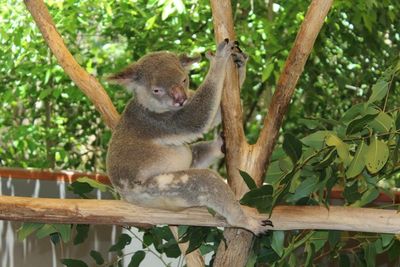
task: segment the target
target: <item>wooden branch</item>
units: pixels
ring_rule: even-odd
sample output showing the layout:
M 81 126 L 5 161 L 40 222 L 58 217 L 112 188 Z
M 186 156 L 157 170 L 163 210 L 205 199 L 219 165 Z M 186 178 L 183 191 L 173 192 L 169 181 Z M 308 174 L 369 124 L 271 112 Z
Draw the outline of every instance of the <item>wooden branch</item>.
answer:
M 255 147 L 259 152 L 259 161 L 264 163 L 259 167 L 266 171 L 265 164 L 268 164 L 278 136 L 282 124 L 283 118 L 286 113 L 298 80 L 304 68 L 304 66 L 313 47 L 315 41 L 334 0 L 313 0 L 309 7 L 304 20 L 297 35 L 295 42 L 286 61 L 285 66 L 279 78 L 275 92 L 272 98 L 268 113 L 264 120 L 264 126 L 261 132 Z
M 259 176 L 253 172 L 254 168 L 250 148 L 245 138 L 242 119 L 243 115 L 240 97 L 240 92 L 237 69 L 231 61 L 227 67 L 221 104 L 223 121 L 223 127 L 225 136 L 226 154 L 226 166 L 228 175 L 227 180 L 232 190 L 239 200 L 248 189 L 240 175 L 238 169 L 245 170 L 256 180 L 257 184 L 261 184 L 261 175 Z M 245 266 L 253 243 L 253 235 L 249 232 L 237 229 L 228 229 L 224 231 L 225 242 L 221 242 L 216 254 L 214 262 L 214 267 L 225 266 Z M 234 29 L 231 0 L 211 0 L 211 6 L 213 19 L 215 38 L 217 43 L 221 42 L 224 38 L 236 39 Z
M 25 4 L 30 12 L 42 34 L 44 39 L 61 66 L 68 75 L 74 82 L 86 95 L 93 103 L 102 116 L 107 126 L 113 129 L 119 120 L 119 115 L 113 104 L 101 84 L 91 75 L 80 66 L 76 61 L 65 45 L 63 40 L 57 30 L 45 4 L 44 4 L 42 0 L 24 0 Z
M 128 203 L 124 201 L 113 200 L 61 199 L 0 196 L 0 219 L 18 221 L 33 221 L 47 223 L 75 223 L 98 224 L 131 225 L 137 226 L 166 224 L 175 225 L 192 225 L 218 227 L 229 227 L 225 220 L 218 216 L 214 217 L 204 208 L 192 208 L 177 212 L 172 212 L 163 210 L 143 208 Z M 320 229 L 341 230 L 363 232 L 400 233 L 400 214 L 395 210 L 387 210 L 367 208 L 336 207 L 332 205 L 329 210 L 324 207 L 316 206 L 279 206 L 274 209 L 271 219 L 274 223 L 274 230 L 313 229 Z

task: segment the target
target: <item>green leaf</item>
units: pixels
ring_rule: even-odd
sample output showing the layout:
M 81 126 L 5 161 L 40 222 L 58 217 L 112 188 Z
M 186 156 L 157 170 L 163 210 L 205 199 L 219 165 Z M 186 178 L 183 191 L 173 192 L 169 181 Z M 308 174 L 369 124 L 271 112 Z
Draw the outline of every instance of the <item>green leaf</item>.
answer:
M 274 231 L 273 233 L 271 246 L 274 251 L 275 251 L 281 258 L 284 252 L 284 231 Z
M 93 189 L 93 187 L 89 185 L 89 184 L 85 182 L 86 183 L 82 183 L 80 182 L 76 181 L 72 183 L 71 184 L 68 188 L 74 193 L 82 197 L 83 198 L 87 198 L 86 193 L 90 193 Z
M 382 246 L 385 248 L 389 246 L 395 238 L 395 235 L 393 234 L 381 234 Z
M 379 196 L 379 191 L 378 189 L 374 187 L 370 187 L 368 190 L 363 193 L 359 201 L 356 202 L 357 206 L 361 206 L 360 207 L 364 206 L 368 204 L 374 200 Z
M 379 79 L 376 84 L 375 83 L 372 87 L 372 93 L 368 100 L 368 103 L 370 103 L 382 100 L 386 95 L 388 91 L 389 87 L 389 82 L 383 79 Z
M 365 103 L 362 103 L 354 105 L 346 111 L 341 119 L 342 123 L 346 123 L 353 120 L 364 112 L 366 108 L 366 104 Z
M 253 179 L 247 172 L 240 170 L 239 171 L 239 172 L 243 179 L 246 184 L 250 190 L 252 190 L 256 188 L 257 188 L 257 187 L 254 180 Z
M 315 251 L 316 253 L 321 249 L 323 248 L 325 244 L 328 240 L 329 235 L 329 231 L 315 231 L 312 236 L 310 240 L 311 240 L 315 247 Z
M 332 133 L 333 132 L 327 131 L 318 131 L 316 132 L 311 134 L 301 139 L 301 142 L 307 146 L 312 147 L 316 149 L 320 149 L 323 147 L 325 140 L 328 135 Z
M 331 149 L 326 155 L 324 159 L 323 159 L 315 166 L 319 169 L 323 169 L 329 166 L 336 160 L 337 156 L 337 151 L 335 149 Z
M 101 265 L 105 262 L 100 252 L 99 252 L 95 250 L 91 250 L 90 252 L 90 256 L 94 259 L 97 265 Z
M 375 267 L 376 257 L 376 249 L 374 244 L 372 243 L 367 243 L 364 247 L 364 258 L 366 262 L 367 265 L 365 266 L 370 267 Z
M 54 227 L 60 235 L 64 243 L 68 242 L 71 238 L 71 230 L 72 228 L 70 224 L 53 224 Z
M 347 127 L 346 131 L 346 135 L 351 135 L 357 133 L 358 133 L 363 130 L 366 125 L 367 127 L 367 124 L 377 117 L 379 113 L 375 114 L 368 114 L 358 119 L 352 120 Z
M 41 239 L 48 236 L 53 233 L 56 233 L 57 231 L 53 224 L 46 224 L 36 232 L 36 237 L 39 239 Z
M 353 203 L 361 198 L 361 193 L 359 193 L 358 188 L 358 182 L 356 181 L 349 186 L 345 186 L 343 193 L 343 195 L 345 199 L 348 203 Z
M 339 156 L 339 157 L 346 166 L 350 163 L 349 146 L 343 142 L 340 138 L 333 134 L 329 134 L 326 138 L 326 144 L 329 146 L 335 146 L 336 149 Z
M 241 204 L 257 208 L 257 210 L 261 213 L 269 213 L 272 207 L 273 191 L 273 187 L 270 185 L 264 185 L 259 188 L 250 191 L 245 194 L 240 201 Z
M 95 180 L 87 177 L 81 177 L 77 179 L 78 182 L 85 183 L 89 184 L 90 186 L 99 190 L 102 192 L 106 192 L 108 186 Z
M 270 61 L 269 61 L 264 69 L 262 73 L 262 82 L 263 82 L 268 79 L 271 75 L 271 74 L 274 69 L 274 63 Z
M 205 241 L 209 232 L 210 232 L 210 229 L 203 227 L 193 227 L 192 225 L 184 235 L 179 241 L 181 243 L 188 242 L 189 240 L 189 245 L 185 253 L 188 254 L 200 247 Z
M 294 165 L 298 160 L 299 160 L 302 154 L 302 143 L 293 135 L 288 133 L 284 135 L 284 137 L 283 148 L 286 153 L 291 159 Z
M 294 194 L 288 197 L 287 199 L 288 201 L 292 201 L 294 202 L 302 198 L 307 196 L 311 193 L 312 193 L 318 183 L 318 178 L 314 176 L 309 176 L 311 177 L 307 177 L 304 181 L 303 180 L 297 188 Z
M 314 265 L 312 265 L 314 258 L 315 252 L 315 248 L 314 244 L 310 243 L 307 243 L 305 247 L 305 251 L 307 252 L 307 257 L 304 266 L 306 267 L 310 267 Z
M 389 149 L 386 143 L 380 140 L 379 141 L 375 135 L 372 140 L 370 145 L 368 147 L 365 156 L 365 160 L 366 166 L 369 172 L 373 174 L 377 173 L 378 172 L 383 168 L 387 161 L 389 156 Z
M 145 255 L 146 255 L 144 251 L 140 250 L 136 252 L 135 253 L 132 257 L 130 263 L 129 262 L 128 267 L 138 267 L 145 257 Z
M 110 252 L 115 251 L 119 251 L 125 248 L 125 246 L 129 245 L 130 244 L 132 239 L 128 234 L 122 233 L 119 237 L 117 243 L 111 246 L 109 250 Z
M 330 230 L 328 234 L 328 240 L 331 250 L 334 250 L 335 247 L 338 242 L 340 241 L 341 237 L 341 231 L 334 230 Z
M 77 226 L 76 224 L 76 229 L 77 233 L 73 241 L 73 244 L 76 245 L 84 242 L 87 238 L 89 233 L 89 229 L 90 225 L 86 224 L 78 224 Z
M 346 174 L 347 178 L 351 178 L 356 176 L 360 174 L 364 168 L 365 166 L 365 155 L 367 151 L 368 146 L 366 145 L 364 141 L 362 141 L 358 147 L 354 157 L 350 164 L 349 168 L 347 169 Z
M 61 263 L 68 267 L 88 267 L 88 265 L 84 262 L 80 260 L 72 259 L 61 259 Z
M 389 132 L 393 125 L 394 121 L 392 117 L 386 113 L 384 112 L 380 112 L 377 117 L 373 120 L 369 122 L 369 126 L 376 132 L 380 133 L 384 133 Z
M 44 224 L 40 223 L 36 223 L 26 222 L 21 225 L 21 227 L 16 231 L 18 231 L 17 236 L 19 241 L 21 241 L 25 239 L 28 236 L 40 228 L 44 226 Z

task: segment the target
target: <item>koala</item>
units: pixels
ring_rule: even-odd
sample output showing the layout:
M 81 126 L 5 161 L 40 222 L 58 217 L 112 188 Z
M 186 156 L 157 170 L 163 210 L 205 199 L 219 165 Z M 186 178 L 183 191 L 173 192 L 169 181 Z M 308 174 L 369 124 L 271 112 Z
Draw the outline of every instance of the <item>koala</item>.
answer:
M 140 206 L 178 211 L 189 207 L 202 206 L 208 207 L 224 217 L 230 225 L 246 229 L 257 235 L 265 232 L 272 223 L 266 217 L 248 212 L 242 208 L 229 187 L 220 175 L 207 167 L 214 161 L 223 156 L 221 152 L 222 138 L 206 142 L 193 143 L 219 121 L 218 116 L 227 62 L 233 58 L 239 71 L 240 82 L 243 83 L 247 57 L 240 49 L 237 43 L 226 39 L 217 46 L 216 54 L 208 53 L 207 57 L 210 61 L 209 71 L 200 87 L 194 92 L 189 91 L 189 82 L 188 71 L 192 64 L 199 61 L 199 57 L 191 58 L 185 55 L 179 55 L 169 52 L 155 52 L 148 54 L 119 72 L 109 77 L 109 81 L 122 85 L 133 92 L 134 96 L 127 105 L 110 141 L 107 156 L 107 169 L 111 182 L 124 200 Z

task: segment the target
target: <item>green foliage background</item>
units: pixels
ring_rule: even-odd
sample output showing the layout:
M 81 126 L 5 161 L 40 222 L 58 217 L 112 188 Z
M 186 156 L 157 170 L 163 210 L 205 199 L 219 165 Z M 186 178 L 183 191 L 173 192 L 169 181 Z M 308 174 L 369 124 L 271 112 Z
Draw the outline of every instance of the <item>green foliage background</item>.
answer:
M 338 185 L 344 188 L 343 204 L 354 206 L 376 205 L 371 203 L 382 191 L 391 196 L 393 189 L 400 187 L 399 139 L 400 119 L 399 113 L 400 93 L 399 82 L 400 2 L 396 0 L 379 0 L 358 1 L 336 0 L 300 79 L 266 178 L 266 185 L 247 196 L 242 202 L 268 212 L 277 203 L 318 205 L 329 205 L 331 188 Z M 28 167 L 93 171 L 105 171 L 105 152 L 110 135 L 93 106 L 63 72 L 45 44 L 29 13 L 21 1 L 0 0 L 0 135 L 0 165 L 11 167 Z M 76 1 L 46 1 L 57 27 L 71 52 L 83 67 L 100 80 L 150 51 L 169 50 L 180 52 L 202 53 L 215 47 L 213 36 L 211 12 L 208 1 L 154 0 Z M 264 0 L 233 1 L 236 32 L 242 47 L 250 57 L 246 81 L 242 92 L 247 136 L 250 141 L 255 142 L 277 80 L 310 1 L 277 1 L 272 11 Z M 379 262 L 379 255 L 384 255 L 390 264 L 399 264 L 400 242 L 396 236 L 332 231 L 301 231 L 283 232 L 275 231 L 257 240 L 248 266 L 268 264 L 279 266 L 318 265 L 324 266 L 328 261 L 343 266 L 373 266 Z M 214 251 L 221 240 L 220 230 L 182 227 L 181 232 L 184 239 L 191 241 L 191 248 L 200 247 L 203 253 Z M 143 242 L 146 249 L 152 243 L 159 252 L 178 258 L 176 243 L 166 228 L 155 228 L 146 232 Z M 117 108 L 121 112 L 130 95 L 121 88 L 103 83 Z M 191 72 L 192 87 L 199 85 L 207 70 L 207 63 L 203 62 Z M 63 233 L 62 240 L 68 240 L 70 226 L 49 227 L 45 229 L 30 225 L 32 232 L 38 229 L 45 233 Z M 142 260 L 143 252 L 138 252 L 132 259 L 132 266 Z M 270 202 L 256 203 L 251 200 L 261 195 Z M 93 257 L 99 265 L 102 257 L 93 251 Z M 122 251 L 119 245 L 111 251 Z

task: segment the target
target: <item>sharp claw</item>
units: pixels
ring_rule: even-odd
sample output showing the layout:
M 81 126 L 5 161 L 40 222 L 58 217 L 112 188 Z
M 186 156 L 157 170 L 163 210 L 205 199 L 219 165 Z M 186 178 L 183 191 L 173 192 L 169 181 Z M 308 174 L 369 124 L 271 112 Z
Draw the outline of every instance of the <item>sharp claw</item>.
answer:
M 272 221 L 268 220 L 263 220 L 261 224 L 263 225 L 261 226 L 269 226 L 274 227 Z
M 239 46 L 239 42 L 238 41 L 234 41 L 234 44 L 237 46 Z

